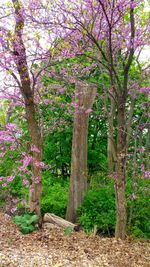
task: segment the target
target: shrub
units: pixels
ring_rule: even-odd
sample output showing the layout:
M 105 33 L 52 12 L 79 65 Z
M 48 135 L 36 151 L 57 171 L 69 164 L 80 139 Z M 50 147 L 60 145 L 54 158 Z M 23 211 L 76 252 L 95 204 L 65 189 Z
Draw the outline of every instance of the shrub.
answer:
M 107 186 L 103 188 L 93 189 L 88 191 L 85 197 L 83 204 L 79 210 L 79 221 L 83 227 L 86 231 L 91 231 L 96 224 L 97 228 L 97 229 L 100 234 L 105 235 L 105 234 L 110 236 L 113 232 L 114 234 L 115 222 L 115 203 L 114 190 L 112 184 L 109 186 Z
M 131 185 L 131 181 L 128 182 L 128 186 L 127 190 L 128 196 L 128 203 L 127 201 L 128 207 L 128 219 L 131 215 L 130 221 L 131 219 L 130 226 L 128 222 L 128 233 L 132 235 L 133 236 L 140 238 L 150 238 L 150 212 L 149 193 L 150 188 L 149 185 L 149 180 L 145 179 L 137 178 L 136 183 L 136 191 L 134 199 L 131 199 L 131 188 L 130 190 Z
M 68 182 L 64 181 L 60 181 L 62 180 L 57 178 L 45 177 L 43 179 L 43 194 L 41 204 L 41 208 L 42 214 L 49 212 L 52 213 L 56 214 L 56 215 L 64 218 L 65 216 L 67 204 L 68 194 Z
M 98 173 L 90 179 L 90 187 L 85 197 L 83 204 L 79 210 L 79 221 L 83 227 L 87 232 L 91 232 L 94 226 L 97 225 L 98 233 L 105 235 L 113 235 L 115 228 L 116 215 L 115 206 L 115 199 L 114 186 L 112 180 L 108 179 L 103 173 Z M 127 224 L 127 233 L 134 237 L 143 238 L 150 238 L 150 221 L 149 219 L 150 215 L 149 192 L 150 189 L 149 184 L 149 180 L 145 179 L 141 179 L 141 177 L 136 177 L 136 192 L 134 201 L 132 198 L 132 177 L 128 177 L 126 193 L 127 197 L 127 213 L 128 217 Z M 129 217 L 131 216 L 131 222 Z
M 17 224 L 18 225 L 20 230 L 23 234 L 27 234 L 32 232 L 37 229 L 38 217 L 37 215 L 29 214 L 23 214 L 25 215 L 18 216 L 14 216 L 13 220 L 14 224 Z

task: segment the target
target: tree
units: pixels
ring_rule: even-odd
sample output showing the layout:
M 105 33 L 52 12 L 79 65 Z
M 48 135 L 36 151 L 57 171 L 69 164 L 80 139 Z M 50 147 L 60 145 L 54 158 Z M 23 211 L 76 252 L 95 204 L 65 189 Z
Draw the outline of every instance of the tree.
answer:
M 42 72 L 47 66 L 47 65 L 37 70 L 37 62 L 40 62 L 51 55 L 49 54 L 46 49 L 41 49 L 40 40 L 38 32 L 30 24 L 30 30 L 25 28 L 30 23 L 28 14 L 30 6 L 23 6 L 23 3 L 19 0 L 12 0 L 12 5 L 9 3 L 6 8 L 1 8 L 1 22 L 2 26 L 0 27 L 1 33 L 1 37 L 0 42 L 1 46 L 2 60 L 0 66 L 3 72 L 3 75 L 7 74 L 6 81 L 9 81 L 2 91 L 3 95 L 3 98 L 10 98 L 9 94 L 12 96 L 12 100 L 16 100 L 24 106 L 29 133 L 31 140 L 29 152 L 32 157 L 32 184 L 30 188 L 29 201 L 30 211 L 35 213 L 41 216 L 40 207 L 40 200 L 42 191 L 41 176 L 41 169 L 43 144 L 40 120 L 37 104 L 39 100 L 39 93 L 38 89 L 39 83 L 39 78 Z M 31 39 L 35 47 L 30 48 L 30 43 Z M 9 82 L 11 81 L 12 91 L 9 90 Z M 10 25 L 14 25 L 15 30 L 9 28 Z M 3 26 L 8 24 L 8 27 Z M 34 29 L 35 33 L 31 32 Z M 26 163 L 26 166 L 31 162 Z M 7 20 L 7 24 L 5 24 Z M 29 33 L 25 31 L 29 31 Z
M 116 232 L 116 237 L 119 238 L 124 239 L 126 235 L 126 199 L 125 195 L 126 181 L 126 169 L 127 147 L 127 131 L 126 110 L 126 106 L 129 89 L 128 90 L 130 70 L 134 57 L 135 51 L 141 46 L 146 44 L 146 37 L 144 42 L 143 39 L 144 35 L 148 28 L 149 23 L 142 28 L 142 25 L 139 20 L 138 13 L 135 11 L 139 5 L 139 1 L 130 0 L 124 1 L 100 1 L 102 0 L 93 1 L 87 0 L 89 1 L 72 1 L 69 6 L 60 0 L 57 4 L 57 11 L 59 14 L 57 21 L 54 22 L 59 27 L 63 28 L 67 35 L 70 29 L 70 34 L 69 38 L 66 37 L 68 41 L 68 54 L 73 55 L 75 52 L 79 54 L 83 53 L 90 57 L 109 74 L 110 85 L 107 89 L 111 99 L 115 101 L 117 129 L 116 152 L 115 186 L 116 196 L 116 209 L 117 213 Z M 87 53 L 85 53 L 85 47 L 87 48 Z M 92 57 L 88 52 L 92 52 Z
M 32 166 L 33 176 L 32 180 L 33 182 L 32 186 L 34 186 L 30 192 L 30 211 L 37 213 L 40 217 L 40 200 L 42 191 L 41 176 L 41 168 L 36 163 L 42 161 L 42 138 L 38 123 L 35 118 L 36 113 L 35 108 L 34 97 L 32 89 L 27 62 L 26 51 L 23 39 L 22 33 L 25 21 L 24 20 L 22 12 L 23 11 L 21 5 L 18 0 L 12 0 L 14 6 L 15 12 L 15 31 L 13 41 L 13 47 L 14 59 L 20 78 L 21 83 L 20 90 L 22 95 L 24 99 L 26 115 L 28 126 L 29 131 L 31 139 L 32 145 L 37 148 L 37 151 L 33 151 L 33 161 Z
M 76 106 L 74 116 L 73 138 L 72 141 L 72 149 L 71 172 L 70 184 L 69 195 L 68 206 L 67 208 L 66 219 L 72 222 L 75 222 L 77 218 L 77 213 L 76 215 L 77 210 L 81 205 L 83 201 L 87 188 L 87 149 L 88 127 L 88 114 L 90 113 L 94 100 L 96 96 L 96 85 L 88 84 L 84 82 L 78 82 L 75 92 L 76 98 Z

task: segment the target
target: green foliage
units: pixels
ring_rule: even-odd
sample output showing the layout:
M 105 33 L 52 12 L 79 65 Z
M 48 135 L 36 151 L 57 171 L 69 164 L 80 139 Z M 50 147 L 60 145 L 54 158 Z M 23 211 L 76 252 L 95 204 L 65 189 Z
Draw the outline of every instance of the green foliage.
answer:
M 69 127 L 69 129 L 59 132 L 59 130 L 55 130 L 52 134 L 47 135 L 44 142 L 44 159 L 46 164 L 50 164 L 52 167 L 52 172 L 57 175 L 60 175 L 67 178 L 70 167 L 71 153 L 71 130 Z
M 141 177 L 140 177 L 136 179 L 136 184 L 137 184 L 136 188 L 135 199 L 131 199 L 131 197 L 128 197 L 128 203 L 127 201 L 128 207 L 128 219 L 131 215 L 131 223 L 127 225 L 128 231 L 129 234 L 136 237 L 141 238 L 150 238 L 150 211 L 149 196 L 149 192 L 150 188 L 149 181 L 148 179 L 141 179 Z M 131 194 L 131 181 L 128 182 L 127 194 Z
M 73 231 L 74 231 L 72 227 L 66 227 L 64 230 L 64 234 L 67 235 L 71 235 L 69 234 L 73 233 Z
M 37 215 L 29 214 L 23 214 L 25 215 L 18 216 L 14 216 L 13 220 L 14 224 L 17 224 L 18 225 L 20 230 L 23 234 L 27 234 L 32 232 L 37 229 L 38 217 Z
M 66 207 L 67 207 L 68 189 L 68 182 L 64 181 L 59 178 L 55 177 L 53 178 L 49 176 L 49 172 L 48 171 L 44 173 L 43 182 L 43 194 L 41 204 L 41 208 L 42 214 L 46 213 L 47 212 L 53 213 L 61 217 L 65 217 Z
M 87 193 L 84 200 L 83 204 L 79 210 L 79 221 L 83 227 L 86 231 L 90 231 L 93 229 L 94 225 L 96 225 L 99 233 L 104 234 L 110 235 L 114 232 L 115 224 L 115 204 L 114 191 L 112 183 L 109 185 L 104 186 L 106 187 L 96 188 L 90 189 Z
M 106 177 L 105 173 L 97 173 L 90 178 L 90 187 L 85 197 L 83 204 L 78 212 L 79 216 L 79 222 L 87 233 L 91 233 L 95 225 L 97 226 L 98 234 L 111 236 L 110 235 L 114 234 L 115 226 L 115 219 L 116 215 L 115 206 L 115 200 L 114 185 L 112 181 Z M 132 198 L 132 177 L 129 177 L 127 183 L 127 212 L 128 216 L 127 225 L 127 233 L 132 236 L 138 238 L 150 239 L 150 215 L 149 192 L 149 179 L 142 179 L 141 177 L 137 177 L 136 182 L 136 196 L 134 200 Z M 128 222 L 131 215 L 131 223 Z

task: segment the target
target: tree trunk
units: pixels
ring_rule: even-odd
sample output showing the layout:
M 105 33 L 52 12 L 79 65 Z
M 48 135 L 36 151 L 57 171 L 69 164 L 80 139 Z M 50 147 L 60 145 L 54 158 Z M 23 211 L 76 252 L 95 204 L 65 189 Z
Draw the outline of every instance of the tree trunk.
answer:
M 135 103 L 135 99 L 131 99 L 130 110 L 128 115 L 127 126 L 127 149 L 128 149 L 130 142 L 132 134 L 132 126 L 131 128 L 134 113 Z
M 116 219 L 117 219 L 116 224 L 115 234 L 116 238 L 125 239 L 126 233 L 126 216 L 127 218 L 126 211 L 126 198 L 125 194 L 126 182 L 126 175 L 125 171 L 126 167 L 126 154 L 127 156 L 126 148 L 127 150 L 126 143 L 126 121 L 125 106 L 125 102 L 123 96 L 119 101 L 119 105 L 118 109 L 117 120 L 118 133 L 117 138 L 117 165 L 115 181 L 116 202 L 116 210 L 117 214 Z
M 150 170 L 150 118 L 149 116 L 148 123 L 148 129 L 146 142 L 145 151 L 145 156 L 146 160 L 145 164 L 146 170 Z
M 74 126 L 73 131 L 72 150 L 71 173 L 70 185 L 69 194 L 69 198 L 66 216 L 67 221 L 75 222 L 77 216 L 76 212 L 78 208 L 82 203 L 85 193 L 87 189 L 87 148 L 88 126 L 88 117 L 89 110 L 92 106 L 96 95 L 96 86 L 83 83 L 78 83 L 76 90 L 77 102 L 78 106 L 76 111 L 74 115 Z
M 35 119 L 35 108 L 33 100 L 32 102 L 31 100 L 30 104 L 26 105 L 26 113 L 28 128 L 31 140 L 32 145 L 36 147 L 39 151 L 40 152 L 35 152 L 33 151 L 32 173 L 32 183 L 29 195 L 29 201 L 30 211 L 33 212 L 34 212 L 40 216 L 41 216 L 40 209 L 40 201 L 42 192 L 41 175 L 41 168 L 35 164 L 42 161 L 42 140 L 39 129 L 38 124 Z
M 39 152 L 33 151 L 32 175 L 32 183 L 30 192 L 29 197 L 29 201 L 30 211 L 35 213 L 39 216 L 39 220 L 41 219 L 40 204 L 40 200 L 42 191 L 41 178 L 41 169 L 38 163 L 42 161 L 42 137 L 38 123 L 36 120 L 35 115 L 36 115 L 34 99 L 34 95 L 33 90 L 36 88 L 32 88 L 27 61 L 26 51 L 23 38 L 24 18 L 22 15 L 22 10 L 23 6 L 20 0 L 12 0 L 15 12 L 15 31 L 12 46 L 13 44 L 13 51 L 14 61 L 16 65 L 20 80 L 20 89 L 23 99 L 24 99 L 26 116 L 28 128 L 31 140 L 31 145 L 35 146 Z
M 111 107 L 110 116 L 108 116 L 108 134 L 107 149 L 108 165 L 109 174 L 112 174 L 114 170 L 115 166 L 116 158 L 116 152 L 114 138 L 114 127 L 113 122 L 114 124 L 115 107 L 115 103 L 113 99 L 111 99 Z

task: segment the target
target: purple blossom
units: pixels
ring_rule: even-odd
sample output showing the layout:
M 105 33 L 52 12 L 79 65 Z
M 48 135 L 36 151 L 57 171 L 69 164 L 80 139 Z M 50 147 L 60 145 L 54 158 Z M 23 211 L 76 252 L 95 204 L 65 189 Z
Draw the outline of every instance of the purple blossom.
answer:
M 5 183 L 1 185 L 3 186 L 1 187 L 6 187 L 7 185 L 7 183 Z
M 32 160 L 32 156 L 26 155 L 23 160 L 23 163 L 24 167 L 27 167 L 31 161 Z
M 141 171 L 144 171 L 145 169 L 144 164 L 142 164 L 141 167 Z
M 35 166 L 39 167 L 44 168 L 45 166 L 44 162 L 35 162 Z
M 0 157 L 4 157 L 5 155 L 5 153 L 0 153 Z
M 150 169 L 149 171 L 145 171 L 144 174 L 145 178 L 150 178 Z
M 7 178 L 7 182 L 9 182 L 13 181 L 15 177 L 13 176 L 8 176 Z
M 24 172 L 26 172 L 27 171 L 25 167 L 21 166 L 19 167 L 19 171 Z
M 31 151 L 34 152 L 40 153 L 40 150 L 34 145 L 31 146 Z
M 150 87 L 144 87 L 140 89 L 140 92 L 143 93 L 148 93 L 146 94 L 150 95 Z
M 78 104 L 76 102 L 72 102 L 71 105 L 72 107 L 77 108 L 78 108 Z
M 59 91 L 61 94 L 65 92 L 65 88 L 63 86 L 60 90 L 59 88 Z
M 16 146 L 17 145 L 13 145 L 11 146 L 10 147 L 11 152 L 12 151 L 15 150 Z
M 18 203 L 18 199 L 16 198 L 11 200 L 13 201 L 12 202 L 15 204 L 16 204 Z
M 30 187 L 30 194 L 34 192 L 34 189 L 32 185 Z
M 17 211 L 17 207 L 15 207 L 11 209 L 11 212 L 12 214 L 16 212 Z
M 37 175 L 37 177 L 33 177 L 32 181 L 34 181 L 32 182 L 36 184 L 40 183 L 40 179 Z
M 28 185 L 29 183 L 29 182 L 25 177 L 23 180 L 23 185 Z
M 10 141 L 14 142 L 15 140 L 16 139 L 12 136 L 8 135 L 1 135 L 0 137 L 0 141 Z
M 92 112 L 92 109 L 90 108 L 86 110 L 85 113 L 86 114 L 90 114 L 88 113 Z
M 45 99 L 41 101 L 43 102 L 42 103 L 46 105 L 50 104 L 51 102 L 51 100 L 49 99 Z
M 16 124 L 12 123 L 8 123 L 6 126 L 6 129 L 10 131 L 16 131 L 17 129 L 17 128 Z

